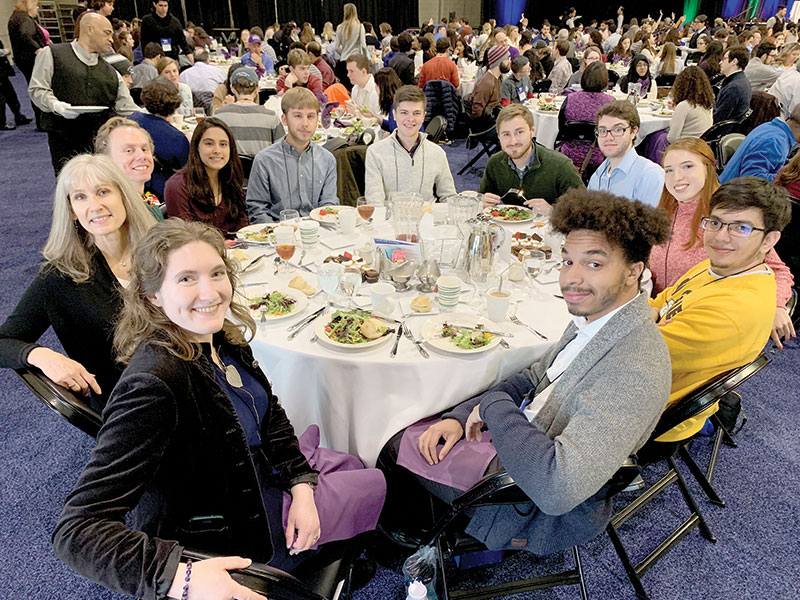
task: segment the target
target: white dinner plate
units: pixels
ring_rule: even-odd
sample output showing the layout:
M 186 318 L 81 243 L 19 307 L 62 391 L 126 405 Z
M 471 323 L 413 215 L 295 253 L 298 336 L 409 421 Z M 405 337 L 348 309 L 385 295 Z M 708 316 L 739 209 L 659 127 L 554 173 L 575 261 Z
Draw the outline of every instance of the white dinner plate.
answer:
M 238 248 L 236 249 L 228 249 L 229 256 L 239 263 L 240 271 L 252 263 L 256 258 L 265 252 L 251 249 L 246 249 Z M 243 275 L 248 276 L 262 269 L 264 265 L 271 261 L 267 258 L 263 258 Z
M 447 322 L 455 326 L 461 325 L 471 327 L 483 324 L 485 329 L 495 331 L 501 331 L 500 326 L 489 319 L 468 313 L 443 313 L 433 317 L 423 323 L 421 333 L 423 340 L 432 347 L 445 352 L 456 354 L 475 354 L 485 352 L 492 349 L 500 343 L 501 337 L 495 335 L 486 346 L 473 349 L 461 349 L 449 340 L 440 336 L 443 324 Z
M 308 300 L 305 294 L 299 290 L 282 288 L 265 284 L 262 286 L 256 286 L 243 288 L 240 293 L 246 297 L 248 304 L 250 299 L 263 296 L 267 293 L 276 291 L 295 300 L 295 303 L 290 313 L 280 315 L 265 315 L 266 322 L 272 322 L 299 315 L 308 307 Z M 260 321 L 262 313 L 258 310 L 250 310 L 251 314 L 258 324 Z
M 327 334 L 325 330 L 332 318 L 334 312 L 328 312 L 316 320 L 315 325 L 315 333 L 321 343 L 333 348 L 350 351 L 356 351 L 375 347 L 385 343 L 396 335 L 396 329 L 397 325 L 383 321 L 390 329 L 394 329 L 395 333 L 388 333 L 380 338 L 358 344 L 347 344 L 336 341 L 330 338 Z
M 82 106 L 72 106 L 68 109 L 74 112 L 82 114 L 87 114 L 101 112 L 106 110 L 110 110 L 109 107 L 96 105 L 84 105 Z
M 534 211 L 529 208 L 525 207 L 518 207 L 528 211 L 529 217 L 525 219 L 515 220 L 510 220 L 498 217 L 491 217 L 491 220 L 497 223 L 504 224 L 516 224 L 525 223 L 533 220 Z M 487 206 L 483 211 L 486 216 L 491 216 L 492 210 L 505 207 L 503 205 Z
M 278 224 L 261 223 L 259 224 L 254 224 L 246 226 L 237 231 L 236 234 L 237 239 L 247 242 L 271 243 L 275 240 L 273 236 L 270 232 L 264 239 L 256 239 L 247 235 L 250 234 L 256 234 L 266 229 L 270 231 Z
M 319 222 L 331 224 L 337 222 L 337 215 L 339 207 L 318 207 L 311 210 L 309 214 L 310 218 Z M 326 210 L 326 214 L 320 214 L 321 210 Z

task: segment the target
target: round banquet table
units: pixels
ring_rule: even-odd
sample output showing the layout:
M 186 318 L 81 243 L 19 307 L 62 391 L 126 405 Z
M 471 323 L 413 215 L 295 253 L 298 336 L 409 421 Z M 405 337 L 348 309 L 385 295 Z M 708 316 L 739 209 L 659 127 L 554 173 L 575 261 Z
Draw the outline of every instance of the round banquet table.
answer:
M 250 343 L 256 357 L 297 432 L 312 424 L 319 425 L 322 445 L 358 456 L 367 466 L 374 466 L 380 450 L 392 435 L 420 419 L 443 411 L 474 395 L 531 364 L 559 339 L 570 317 L 562 300 L 558 298 L 557 270 L 539 278 L 544 282 L 533 297 L 528 287 L 507 285 L 513 299 L 521 300 L 516 308 L 519 319 L 549 338 L 542 340 L 523 327 L 504 321 L 500 327 L 515 337 L 508 339 L 510 349 L 498 346 L 482 353 L 466 355 L 445 353 L 425 345 L 431 357 L 425 360 L 405 337 L 401 338 L 396 357 L 390 357 L 394 334 L 384 343 L 368 349 L 341 350 L 329 347 L 323 340 L 311 343 L 315 322 L 308 326 L 292 341 L 287 341 L 287 328 L 324 304 L 324 291 L 310 298 L 308 308 L 300 314 L 274 322 L 258 323 L 257 335 Z M 383 219 L 384 209 L 379 207 L 375 214 L 375 232 L 366 232 L 359 226 L 355 238 L 346 239 L 337 232 L 320 229 L 319 247 L 302 261 L 314 271 L 325 257 L 363 246 L 374 237 L 392 238 L 391 223 Z M 285 276 L 277 276 L 270 255 L 253 272 L 243 276 L 239 291 L 245 295 L 257 283 L 266 283 L 272 288 L 285 288 L 289 280 L 299 274 L 318 290 L 318 280 L 314 274 L 298 269 Z M 506 241 L 498 253 L 497 264 L 500 269 L 509 258 L 511 234 L 516 230 L 531 232 L 530 223 L 517 226 L 505 225 Z M 408 312 L 410 301 L 421 293 L 414 290 L 397 294 L 394 319 Z M 416 314 L 405 320 L 417 340 L 421 339 L 421 326 L 430 316 Z M 356 300 L 360 307 L 370 309 L 368 285 L 363 284 Z M 456 311 L 474 313 L 467 305 L 459 303 Z M 253 252 L 270 252 L 262 246 L 250 246 Z M 298 263 L 297 251 L 291 262 Z M 428 294 L 435 303 L 435 294 Z
M 548 148 L 553 150 L 558 132 L 558 111 L 544 112 L 537 110 L 535 101 L 526 103 L 534 119 L 536 141 Z M 669 127 L 671 116 L 654 115 L 648 110 L 639 110 L 641 125 L 635 141 L 635 145 L 639 144 L 649 135 L 655 132 Z

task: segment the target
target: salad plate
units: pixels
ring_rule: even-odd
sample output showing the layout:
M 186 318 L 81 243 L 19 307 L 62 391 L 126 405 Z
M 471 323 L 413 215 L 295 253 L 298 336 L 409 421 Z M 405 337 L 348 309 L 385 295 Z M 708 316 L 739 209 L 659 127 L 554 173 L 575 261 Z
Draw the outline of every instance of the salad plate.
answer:
M 237 231 L 236 234 L 237 239 L 247 242 L 270 243 L 274 242 L 274 238 L 273 234 L 275 227 L 279 224 L 254 224 L 246 226 Z
M 335 311 L 331 313 L 327 313 L 317 320 L 315 324 L 315 333 L 321 343 L 337 349 L 350 350 L 359 350 L 371 348 L 383 344 L 393 337 L 392 334 L 396 332 L 395 325 L 358 310 L 353 311 Z M 373 325 L 384 329 L 381 336 L 373 339 L 366 338 L 360 331 L 365 321 L 373 321 Z M 338 340 L 353 340 L 347 342 Z
M 246 289 L 244 293 L 247 305 L 253 318 L 258 322 L 262 315 L 262 308 L 266 308 L 263 319 L 267 322 L 272 322 L 301 314 L 308 305 L 308 300 L 305 294 L 297 290 L 278 289 L 266 285 Z
M 421 334 L 424 341 L 435 349 L 457 354 L 475 354 L 485 352 L 499 345 L 502 338 L 498 336 L 491 336 L 487 338 L 475 331 L 464 329 L 458 329 L 459 324 L 472 329 L 482 325 L 485 330 L 501 331 L 500 326 L 488 319 L 469 313 L 443 313 L 435 316 L 423 323 L 421 330 Z M 449 327 L 445 328 L 445 322 Z
M 496 205 L 487 207 L 483 210 L 485 215 L 491 217 L 492 220 L 499 223 L 521 223 L 533 220 L 533 212 L 530 208 L 508 205 Z
M 329 207 L 317 207 L 310 211 L 309 216 L 312 219 L 322 223 L 333 224 L 337 223 L 337 218 L 339 207 L 327 206 Z

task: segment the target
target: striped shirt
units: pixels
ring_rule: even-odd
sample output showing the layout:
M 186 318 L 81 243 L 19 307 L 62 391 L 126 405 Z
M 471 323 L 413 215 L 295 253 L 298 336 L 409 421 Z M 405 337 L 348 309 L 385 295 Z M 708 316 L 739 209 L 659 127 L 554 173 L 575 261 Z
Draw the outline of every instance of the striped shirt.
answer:
M 240 155 L 254 156 L 262 149 L 281 139 L 284 135 L 284 128 L 278 115 L 273 111 L 262 106 L 254 104 L 250 105 L 232 104 L 220 107 L 213 115 L 223 121 L 230 127 Z

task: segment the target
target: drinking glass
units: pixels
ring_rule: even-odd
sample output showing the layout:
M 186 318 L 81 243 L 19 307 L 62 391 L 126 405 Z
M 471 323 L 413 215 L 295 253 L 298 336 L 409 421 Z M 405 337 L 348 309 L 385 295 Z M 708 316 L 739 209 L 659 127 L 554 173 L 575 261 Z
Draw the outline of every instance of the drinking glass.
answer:
M 356 204 L 358 213 L 362 219 L 366 221 L 364 228 L 368 232 L 373 230 L 372 224 L 370 220 L 375 210 L 375 205 L 365 197 L 359 197 Z
M 532 250 L 522 261 L 524 271 L 529 279 L 529 286 L 534 296 L 539 296 L 540 291 L 536 278 L 540 274 L 545 263 L 546 257 L 544 252 L 536 250 Z
M 201 107 L 196 107 L 195 110 L 195 115 L 196 121 L 198 124 L 205 119 L 206 116 L 205 109 Z
M 298 210 L 292 209 L 285 209 L 280 211 L 279 216 L 281 223 L 286 222 L 291 222 L 299 220 L 300 214 Z
M 335 262 L 328 262 L 321 265 L 318 270 L 317 275 L 320 286 L 327 295 L 327 307 L 333 307 L 333 297 L 339 286 L 340 277 L 344 271 L 343 265 Z
M 276 251 L 281 260 L 278 270 L 279 274 L 284 275 L 290 273 L 292 269 L 288 261 L 293 255 L 295 251 L 295 239 L 293 229 L 289 226 L 280 226 L 275 229 L 275 245 Z
M 484 293 L 488 283 L 489 278 L 493 268 L 490 260 L 486 259 L 476 259 L 470 263 L 468 274 L 474 287 L 474 291 L 470 303 L 475 310 L 479 311 L 483 309 Z
M 341 287 L 342 291 L 349 299 L 349 310 L 354 310 L 356 307 L 353 297 L 361 286 L 362 278 L 361 269 L 357 267 L 347 267 L 341 274 L 339 281 L 339 286 Z

